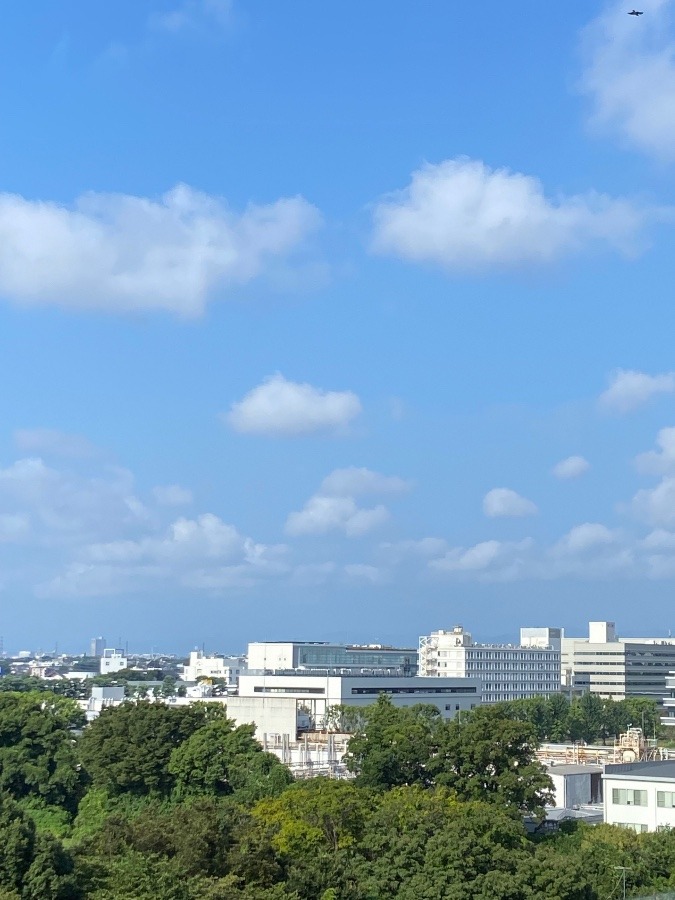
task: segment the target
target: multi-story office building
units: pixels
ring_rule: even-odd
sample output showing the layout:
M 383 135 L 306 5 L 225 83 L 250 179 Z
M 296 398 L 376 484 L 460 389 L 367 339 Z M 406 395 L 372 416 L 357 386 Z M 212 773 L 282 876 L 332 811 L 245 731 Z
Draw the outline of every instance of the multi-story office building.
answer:
M 666 688 L 665 695 L 662 702 L 663 708 L 663 715 L 661 720 L 662 724 L 671 727 L 675 726 L 675 672 L 671 672 L 666 678 Z
M 521 699 L 537 696 L 548 696 L 560 692 L 560 652 L 561 628 L 521 628 L 520 645 L 474 643 L 471 635 L 458 625 L 451 631 L 438 631 L 420 638 L 419 649 L 420 675 L 430 677 L 479 678 L 482 685 L 482 703 L 491 703 Z
M 411 676 L 417 674 L 417 649 L 397 648 L 381 645 L 352 645 L 317 642 L 255 642 L 248 645 L 248 668 L 253 671 L 266 671 L 319 670 L 335 674 L 348 673 Z
M 591 692 L 602 697 L 620 700 L 629 697 L 647 697 L 661 704 L 666 693 L 666 681 L 670 672 L 675 671 L 675 638 L 618 638 L 615 625 L 611 622 L 590 622 L 588 638 L 562 638 L 562 680 L 565 689 L 576 692 Z

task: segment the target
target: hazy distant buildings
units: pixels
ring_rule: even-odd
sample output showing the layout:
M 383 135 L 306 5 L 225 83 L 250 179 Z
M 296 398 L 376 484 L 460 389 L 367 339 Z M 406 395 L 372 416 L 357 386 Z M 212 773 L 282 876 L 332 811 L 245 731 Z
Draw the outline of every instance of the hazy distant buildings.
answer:
M 89 656 L 96 658 L 100 658 L 103 654 L 105 647 L 105 638 L 102 636 L 91 638 L 90 645 Z
M 562 671 L 563 685 L 567 690 L 580 693 L 589 692 L 604 697 L 619 700 L 629 697 L 647 697 L 661 704 L 667 691 L 667 680 L 670 673 L 675 670 L 675 638 L 618 638 L 614 622 L 589 622 L 589 638 L 562 637 Z
M 537 696 L 549 696 L 561 691 L 561 628 L 522 628 L 520 635 L 520 644 L 477 644 L 461 626 L 457 626 L 451 631 L 438 631 L 419 639 L 419 670 L 423 677 L 479 678 L 482 686 L 482 703 L 492 703 L 522 699 Z

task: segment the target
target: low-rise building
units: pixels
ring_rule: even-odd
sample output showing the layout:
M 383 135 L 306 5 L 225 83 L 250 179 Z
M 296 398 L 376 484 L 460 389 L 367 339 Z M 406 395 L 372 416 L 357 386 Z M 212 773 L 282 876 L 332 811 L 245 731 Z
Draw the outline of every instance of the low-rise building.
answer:
M 675 760 L 635 762 L 605 766 L 603 782 L 605 822 L 629 828 L 638 832 L 652 832 L 675 828 Z
M 218 655 L 206 655 L 203 651 L 195 650 L 190 653 L 188 664 L 183 666 L 181 676 L 182 680 L 189 682 L 195 682 L 201 679 L 216 679 L 224 681 L 227 686 L 235 687 L 239 677 L 246 668 L 246 659 L 242 657 L 226 657 Z
M 295 740 L 298 731 L 318 730 L 327 725 L 331 709 L 340 706 L 368 706 L 376 702 L 380 695 L 385 694 L 397 708 L 425 703 L 435 705 L 444 717 L 449 719 L 480 704 L 480 683 L 478 679 L 448 678 L 434 680 L 413 676 L 360 675 L 355 674 L 325 675 L 309 672 L 291 672 L 281 673 L 253 672 L 240 675 L 238 695 L 227 699 L 228 712 L 238 723 L 254 721 L 259 738 L 265 734 L 288 735 L 290 740 Z
M 561 691 L 560 647 L 561 628 L 521 628 L 520 644 L 475 644 L 471 635 L 460 626 L 456 626 L 450 631 L 437 631 L 428 636 L 421 636 L 419 642 L 419 659 L 420 675 L 426 677 L 479 678 L 482 686 L 482 703 L 492 703 L 522 699 L 538 696 L 550 696 Z

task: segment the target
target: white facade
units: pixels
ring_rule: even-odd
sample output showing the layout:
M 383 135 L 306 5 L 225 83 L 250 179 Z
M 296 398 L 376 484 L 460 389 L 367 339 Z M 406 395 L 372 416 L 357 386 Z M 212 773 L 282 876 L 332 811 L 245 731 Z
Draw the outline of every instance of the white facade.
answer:
M 561 691 L 560 647 L 561 629 L 521 629 L 521 645 L 475 644 L 470 634 L 459 625 L 451 631 L 439 631 L 420 638 L 419 661 L 420 675 L 428 677 L 476 678 L 481 680 L 481 697 L 483 704 L 515 700 L 538 696 L 549 696 Z M 552 643 L 541 646 L 545 640 Z
M 666 676 L 666 688 L 665 695 L 663 699 L 663 715 L 661 720 L 662 724 L 671 727 L 675 726 L 675 673 Z
M 202 679 L 223 679 L 228 686 L 236 686 L 239 675 L 245 670 L 246 663 L 244 658 L 237 657 L 208 656 L 199 650 L 190 652 L 189 663 L 183 667 L 183 672 L 181 676 L 183 680 L 192 682 Z
M 337 706 L 368 706 L 376 702 L 380 694 L 386 694 L 395 706 L 402 707 L 420 704 L 434 704 L 444 717 L 450 719 L 460 712 L 472 709 L 481 702 L 479 679 L 445 678 L 430 683 L 429 679 L 413 676 L 401 677 L 345 675 L 341 676 L 326 676 L 308 673 L 270 674 L 249 674 L 240 675 L 238 697 L 228 699 L 228 708 L 235 717 L 235 710 L 248 717 L 245 721 L 255 721 L 259 733 L 289 733 L 279 729 L 273 718 L 287 729 L 292 718 L 292 709 L 308 719 L 306 727 L 320 729 L 329 708 Z
M 125 669 L 128 667 L 128 661 L 122 650 L 110 649 L 104 649 L 100 661 L 100 674 L 113 674 Z
M 675 828 L 675 761 L 654 761 L 652 762 L 640 762 L 606 766 L 603 778 L 605 823 L 619 825 L 640 832 L 651 832 Z
M 647 697 L 661 703 L 666 692 L 666 680 L 670 672 L 675 669 L 675 638 L 618 638 L 614 622 L 589 622 L 589 638 L 562 638 L 562 684 L 568 690 L 593 693 L 605 698 L 620 700 L 629 697 Z

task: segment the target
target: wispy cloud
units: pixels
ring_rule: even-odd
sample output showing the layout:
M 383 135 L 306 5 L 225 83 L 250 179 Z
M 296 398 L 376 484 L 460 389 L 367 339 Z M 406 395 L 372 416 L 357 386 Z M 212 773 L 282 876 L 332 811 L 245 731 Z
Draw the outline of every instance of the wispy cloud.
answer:
M 645 405 L 654 397 L 660 394 L 675 392 L 675 372 L 652 375 L 633 370 L 626 370 L 618 369 L 610 376 L 609 387 L 599 396 L 599 404 L 605 410 L 622 414 L 631 412 Z
M 591 102 L 591 123 L 597 129 L 616 134 L 627 144 L 651 156 L 668 161 L 675 161 L 675 106 L 672 99 L 675 94 L 675 33 L 671 0 L 645 0 L 640 7 L 646 14 L 639 18 L 628 17 L 625 3 L 612 3 L 584 32 L 586 62 L 580 86 Z
M 175 34 L 190 30 L 198 30 L 216 27 L 223 29 L 231 25 L 233 14 L 233 0 L 184 0 L 165 12 L 153 14 L 150 18 L 149 23 L 151 28 Z
M 536 504 L 530 500 L 520 495 L 516 491 L 506 488 L 494 488 L 487 493 L 483 500 L 483 510 L 486 516 L 493 518 L 502 517 L 522 517 L 534 515 L 538 512 Z

